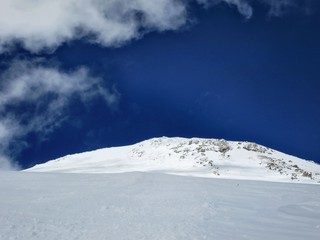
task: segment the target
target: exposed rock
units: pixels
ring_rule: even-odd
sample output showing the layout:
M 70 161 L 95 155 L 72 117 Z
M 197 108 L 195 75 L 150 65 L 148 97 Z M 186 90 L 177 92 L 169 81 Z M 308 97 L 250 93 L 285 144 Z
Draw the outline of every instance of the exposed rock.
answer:
M 249 143 L 243 147 L 245 149 L 249 151 L 252 151 L 261 153 L 265 153 L 268 149 L 268 148 L 261 146 L 255 143 Z

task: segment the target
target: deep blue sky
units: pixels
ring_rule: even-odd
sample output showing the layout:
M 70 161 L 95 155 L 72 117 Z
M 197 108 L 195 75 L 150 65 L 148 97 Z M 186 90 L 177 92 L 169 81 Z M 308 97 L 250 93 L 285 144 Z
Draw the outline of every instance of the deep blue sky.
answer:
M 258 6 L 251 20 L 247 20 L 235 10 L 224 5 L 204 10 L 198 7 L 193 8 L 192 16 L 195 22 L 187 28 L 173 32 L 151 33 L 120 48 L 106 48 L 79 40 L 61 46 L 52 54 L 36 54 L 47 59 L 59 61 L 62 69 L 69 70 L 82 65 L 90 68 L 91 74 L 102 77 L 107 85 L 116 87 L 121 96 L 118 108 L 112 110 L 98 99 L 86 106 L 80 103 L 73 103 L 68 110 L 70 115 L 69 119 L 42 141 L 36 135 L 30 134 L 27 137 L 28 146 L 15 158 L 23 168 L 68 154 L 106 147 L 130 144 L 153 137 L 166 136 L 221 138 L 229 140 L 252 141 L 303 158 L 320 162 L 320 35 L 320 8 L 316 5 L 312 14 L 304 14 L 299 11 L 292 11 L 281 17 L 268 17 L 266 9 Z M 16 55 L 33 56 L 21 50 L 10 56 L 0 58 L 8 60 Z

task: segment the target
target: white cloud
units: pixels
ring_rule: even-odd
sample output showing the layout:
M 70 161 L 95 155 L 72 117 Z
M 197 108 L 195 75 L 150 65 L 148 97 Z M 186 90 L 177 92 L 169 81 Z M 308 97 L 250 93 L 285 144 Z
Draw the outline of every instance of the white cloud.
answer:
M 54 48 L 65 42 L 85 36 L 91 41 L 106 46 L 117 46 L 131 39 L 139 38 L 142 29 L 163 31 L 177 29 L 186 22 L 186 7 L 183 1 L 175 0 L 69 0 L 1 0 L 0 5 L 0 42 L 2 49 L 9 48 L 14 42 L 19 42 L 27 49 L 33 52 L 36 52 L 45 48 Z
M 214 6 L 221 3 L 226 3 L 230 6 L 236 7 L 241 14 L 246 18 L 250 18 L 254 12 L 251 3 L 256 2 L 262 3 L 270 7 L 270 15 L 279 16 L 286 7 L 290 6 L 298 0 L 53 0 L 0 0 L 0 52 L 8 51 L 18 43 L 31 52 L 38 52 L 44 50 L 53 50 L 63 43 L 76 39 L 85 38 L 89 41 L 108 47 L 113 46 L 119 46 L 124 43 L 131 40 L 140 38 L 145 32 L 152 31 L 158 31 L 175 30 L 188 23 L 188 16 L 187 12 L 189 1 L 195 1 L 202 5 L 209 6 Z
M 87 103 L 91 99 L 98 96 L 105 100 L 106 104 L 110 107 L 114 107 L 118 103 L 119 96 L 118 92 L 113 89 L 109 90 L 101 86 L 101 79 L 90 76 L 86 68 L 80 68 L 74 71 L 68 72 L 64 72 L 57 67 L 53 66 L 44 66 L 42 61 L 14 61 L 10 67 L 0 77 L 0 168 L 8 168 L 13 165 L 8 157 L 24 145 L 23 138 L 30 133 L 37 133 L 44 137 L 62 123 L 68 117 L 65 109 L 73 99 L 77 99 Z M 18 139 L 21 144 L 12 149 L 12 143 Z

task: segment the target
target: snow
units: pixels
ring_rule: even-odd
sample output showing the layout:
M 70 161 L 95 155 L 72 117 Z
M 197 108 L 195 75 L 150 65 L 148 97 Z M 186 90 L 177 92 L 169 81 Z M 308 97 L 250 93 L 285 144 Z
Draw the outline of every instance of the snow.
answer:
M 283 240 L 320 239 L 320 167 L 316 163 L 285 154 L 254 143 L 194 138 L 162 138 L 152 139 L 128 146 L 101 149 L 78 154 L 70 155 L 38 165 L 21 172 L 0 172 L 0 240 L 23 239 L 29 240 L 106 239 L 110 240 L 143 239 L 149 240 L 206 239 L 232 240 L 236 239 Z
M 304 160 L 254 143 L 246 142 L 227 141 L 223 140 L 194 138 L 190 139 L 184 138 L 171 138 L 163 137 L 148 140 L 129 146 L 106 148 L 78 154 L 70 155 L 35 166 L 25 171 L 40 172 L 88 173 L 119 173 L 140 171 L 141 172 L 155 172 L 189 176 L 216 178 L 257 180 L 281 182 L 320 183 L 320 165 L 313 162 Z
M 320 186 L 315 184 L 280 183 L 262 181 L 232 180 L 183 176 L 178 176 L 156 173 L 145 173 L 141 172 L 110 174 L 42 173 L 30 172 L 0 172 L 0 240 L 22 239 L 29 240 L 52 240 L 56 239 L 63 240 L 76 239 L 80 240 L 97 239 L 119 240 L 130 239 L 161 239 L 165 240 L 178 239 L 213 239 L 226 240 L 231 239 L 278 240 L 300 240 L 304 239 L 313 240 L 319 239 L 320 233 Z

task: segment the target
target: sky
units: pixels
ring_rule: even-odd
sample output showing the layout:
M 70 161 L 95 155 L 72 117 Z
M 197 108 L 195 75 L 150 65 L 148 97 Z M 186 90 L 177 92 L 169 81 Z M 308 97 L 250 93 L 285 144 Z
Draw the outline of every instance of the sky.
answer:
M 289 154 L 320 163 L 320 46 L 320 3 L 316 0 L 112 0 L 55 0 L 0 0 L 0 169 L 22 169 L 66 155 L 106 147 L 126 145 L 155 137 L 198 137 L 255 142 Z

